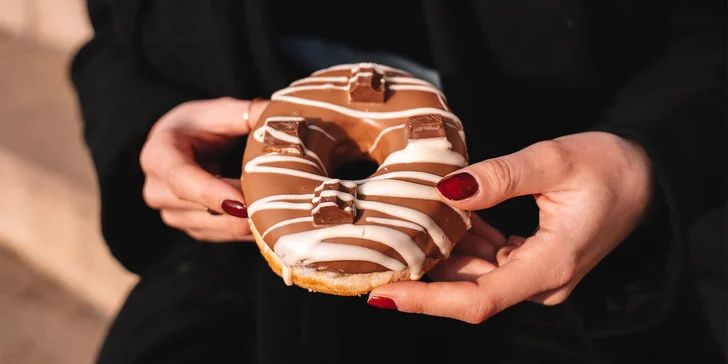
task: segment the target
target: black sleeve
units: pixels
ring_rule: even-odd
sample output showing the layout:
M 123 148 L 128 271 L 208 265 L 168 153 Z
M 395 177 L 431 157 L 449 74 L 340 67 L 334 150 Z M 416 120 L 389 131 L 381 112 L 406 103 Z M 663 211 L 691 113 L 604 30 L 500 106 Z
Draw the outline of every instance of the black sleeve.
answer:
M 85 139 L 94 162 L 100 187 L 102 230 L 105 239 L 113 255 L 130 271 L 140 274 L 153 262 L 173 249 L 173 244 L 179 244 L 178 231 L 165 227 L 157 213 L 146 206 L 142 197 L 143 177 L 138 159 L 140 150 L 153 123 L 162 115 L 178 104 L 201 97 L 193 92 L 169 85 L 155 77 L 153 73 L 146 70 L 143 63 L 136 54 L 135 29 L 134 25 L 137 1 L 88 0 L 88 10 L 94 33 L 93 38 L 81 48 L 72 62 L 71 77 L 79 100 L 84 126 Z
M 669 39 L 660 55 L 617 94 L 613 105 L 593 130 L 610 132 L 641 143 L 653 164 L 656 183 L 653 204 L 649 218 L 596 269 L 593 276 L 602 278 L 590 283 L 589 292 L 608 286 L 620 275 L 622 285 L 613 297 L 622 295 L 622 299 L 608 299 L 603 310 L 620 315 L 601 314 L 598 326 L 604 328 L 620 324 L 629 327 L 659 320 L 669 309 L 681 280 L 685 278 L 688 252 L 687 232 L 697 217 L 725 203 L 728 183 L 726 92 L 726 44 L 725 1 L 699 0 L 671 1 L 669 24 Z

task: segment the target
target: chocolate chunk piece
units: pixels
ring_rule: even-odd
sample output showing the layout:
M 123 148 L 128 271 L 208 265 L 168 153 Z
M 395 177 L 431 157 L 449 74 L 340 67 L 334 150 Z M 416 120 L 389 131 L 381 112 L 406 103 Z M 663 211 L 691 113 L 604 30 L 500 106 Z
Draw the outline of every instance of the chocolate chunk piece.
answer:
M 354 201 L 356 197 L 356 186 L 354 183 L 341 181 L 337 179 L 333 179 L 324 182 L 314 190 L 315 193 L 312 201 L 313 205 L 312 214 L 315 226 L 323 226 L 345 224 L 352 224 L 356 215 L 356 209 L 354 205 Z
M 412 140 L 434 138 L 446 137 L 444 121 L 440 114 L 429 114 L 425 115 L 418 115 L 410 117 L 407 122 L 405 128 L 405 134 L 408 140 Z
M 265 132 L 263 140 L 263 153 L 286 153 L 302 155 L 305 153 L 304 142 L 308 129 L 305 119 L 300 117 L 271 117 L 266 120 L 265 127 Z
M 348 92 L 350 102 L 365 103 L 383 103 L 385 99 L 385 76 L 381 71 L 372 66 L 364 64 L 354 68 L 349 79 Z

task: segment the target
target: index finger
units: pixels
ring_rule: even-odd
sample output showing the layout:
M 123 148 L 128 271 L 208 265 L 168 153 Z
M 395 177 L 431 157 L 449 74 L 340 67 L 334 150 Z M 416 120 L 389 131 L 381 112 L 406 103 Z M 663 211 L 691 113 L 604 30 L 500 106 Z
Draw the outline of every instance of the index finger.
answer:
M 242 191 L 235 186 L 210 174 L 195 163 L 193 153 L 190 147 L 186 147 L 186 139 L 173 131 L 162 131 L 153 140 L 149 142 L 145 149 L 143 159 L 153 172 L 160 180 L 165 181 L 174 195 L 183 200 L 194 202 L 215 210 L 220 210 L 223 201 L 228 200 L 236 201 L 242 205 L 243 198 Z
M 530 267 L 521 260 L 513 260 L 508 263 L 493 270 L 480 277 L 474 282 L 440 282 L 428 283 L 416 281 L 394 283 L 376 288 L 370 294 L 369 303 L 390 299 L 399 311 L 451 318 L 475 324 L 479 323 L 509 307 L 523 301 L 540 292 L 540 271 L 534 267 Z

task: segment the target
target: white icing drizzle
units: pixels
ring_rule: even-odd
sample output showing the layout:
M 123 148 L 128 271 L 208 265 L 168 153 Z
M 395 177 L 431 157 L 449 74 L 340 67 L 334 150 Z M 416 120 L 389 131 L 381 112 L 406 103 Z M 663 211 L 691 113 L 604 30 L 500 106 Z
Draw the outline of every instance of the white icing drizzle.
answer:
M 405 181 L 390 179 L 384 179 L 380 180 L 370 180 L 358 186 L 357 193 L 366 196 L 376 196 L 393 197 L 419 199 L 423 199 L 436 201 L 440 201 L 441 199 L 435 188 L 425 185 Z
M 374 151 L 382 137 L 389 132 L 398 129 L 404 129 L 406 125 L 404 124 L 400 124 L 383 129 L 377 136 L 368 151 L 371 153 Z
M 318 77 L 309 77 L 297 80 L 291 83 L 290 86 L 294 86 L 302 84 L 319 82 L 328 83 L 347 83 L 349 80 L 349 78 L 345 76 L 334 77 L 326 76 L 320 76 Z
M 313 222 L 313 217 L 311 216 L 305 216 L 303 217 L 295 218 L 281 221 L 269 227 L 261 236 L 262 239 L 266 239 L 264 238 L 272 231 L 281 227 L 293 224 L 307 222 Z
M 376 180 L 387 179 L 402 178 L 418 180 L 428 182 L 437 183 L 443 177 L 438 175 L 426 172 L 414 171 L 396 171 L 380 175 L 369 177 L 370 178 L 355 181 L 351 181 L 357 184 L 362 184 L 368 181 L 372 181 Z
M 411 76 L 411 74 L 403 70 L 384 65 L 377 64 L 373 63 L 363 62 L 356 64 L 342 64 L 333 66 L 325 69 L 319 70 L 313 73 L 312 72 L 312 77 L 322 73 L 333 71 L 346 70 L 350 70 L 353 72 L 357 72 L 361 68 L 372 68 L 376 70 L 381 73 L 388 72 L 393 72 L 400 73 Z
M 262 237 L 281 227 L 293 224 L 313 222 L 312 214 L 321 207 L 338 205 L 333 202 L 318 203 L 322 197 L 334 196 L 343 201 L 352 201 L 356 209 L 376 211 L 389 217 L 366 217 L 368 225 L 346 224 L 308 230 L 279 237 L 272 250 L 283 260 L 282 276 L 287 285 L 292 285 L 292 267 L 330 261 L 369 261 L 398 272 L 409 267 L 411 279 L 420 279 L 426 255 L 414 239 L 396 228 L 410 229 L 429 235 L 444 257 L 449 255 L 452 243 L 438 224 L 429 216 L 419 210 L 378 201 L 362 200 L 351 194 L 335 190 L 324 190 L 322 184 L 313 191 L 319 194 L 290 194 L 267 196 L 251 204 L 247 209 L 250 216 L 264 210 L 298 210 L 311 212 L 307 215 L 278 222 L 264 231 Z M 438 114 L 446 118 L 445 125 L 456 129 L 464 142 L 461 120 L 448 109 L 444 94 L 429 82 L 409 77 L 395 76 L 383 78 L 389 88 L 394 90 L 428 92 L 437 95 L 442 108 L 427 107 L 396 111 L 382 112 L 360 111 L 336 104 L 290 95 L 296 92 L 312 90 L 332 90 L 347 91 L 352 78 L 371 75 L 371 72 L 359 72 L 363 67 L 374 68 L 376 72 L 397 72 L 410 75 L 404 71 L 376 64 L 363 63 L 336 66 L 313 73 L 310 77 L 293 82 L 289 87 L 272 94 L 272 100 L 326 109 L 371 123 L 377 120 L 395 119 L 428 114 Z M 399 179 L 405 179 L 435 184 L 443 177 L 432 173 L 416 171 L 394 171 L 356 181 L 331 180 L 317 155 L 305 153 L 320 165 L 302 157 L 276 154 L 259 155 L 245 165 L 245 173 L 272 173 L 302 178 L 327 184 L 339 183 L 348 188 L 357 188 L 357 195 L 441 201 L 435 187 Z M 445 138 L 410 140 L 404 149 L 392 153 L 379 165 L 379 171 L 391 165 L 406 163 L 436 163 L 462 167 L 468 164 L 461 154 L 452 150 L 452 144 Z M 377 242 L 391 247 L 403 258 L 406 264 L 375 250 L 359 246 L 331 243 L 326 240 L 337 238 L 358 238 Z M 254 139 L 262 143 L 266 132 L 275 138 L 301 145 L 306 152 L 305 144 L 298 138 L 264 126 L 253 132 Z M 303 163 L 317 167 L 324 175 L 267 165 L 282 162 Z M 371 154 L 384 136 L 392 131 L 405 128 L 404 123 L 383 129 L 376 137 L 369 149 Z M 338 70 L 350 70 L 354 76 L 316 76 L 322 73 Z M 319 126 L 309 125 L 309 129 L 319 132 L 336 144 L 336 139 Z M 462 219 L 466 226 L 470 226 L 469 213 L 453 208 Z M 297 117 L 278 117 L 289 121 Z
M 311 131 L 312 130 L 322 133 L 322 134 L 333 142 L 336 143 L 337 141 L 335 137 L 334 137 L 323 129 L 323 128 L 313 125 L 308 125 L 308 127 Z
M 349 82 L 349 78 L 345 76 L 331 77 L 333 76 L 315 76 L 313 77 L 308 77 L 294 81 L 288 86 L 294 86 L 312 83 L 337 83 L 346 84 Z M 424 80 L 408 77 L 395 76 L 391 77 L 386 77 L 387 82 L 391 84 L 406 84 L 426 86 L 437 91 L 437 92 L 442 93 L 436 86 Z
M 289 87 L 275 92 L 272 96 L 280 96 L 302 91 L 321 90 L 336 90 L 345 91 L 349 89 L 348 86 L 341 85 L 337 85 L 330 83 L 324 83 L 326 84 L 310 85 L 306 85 Z
M 303 141 L 299 138 L 280 131 L 274 129 L 267 125 L 264 126 L 266 132 L 276 139 L 278 139 L 287 142 L 287 143 L 298 144 L 305 148 Z
M 428 186 L 410 182 L 391 179 L 385 179 L 383 180 L 370 180 L 362 184 L 358 188 L 358 193 L 365 196 L 394 197 L 431 200 L 436 201 L 442 201 L 435 188 Z M 460 209 L 450 206 L 450 208 L 456 212 L 467 226 L 469 217 L 468 213 Z
M 461 154 L 451 150 L 451 144 L 445 136 L 441 138 L 434 138 L 414 140 L 410 140 L 404 149 L 391 153 L 379 167 L 379 169 L 389 165 L 404 163 L 437 163 L 457 166 L 462 167 L 466 166 L 467 162 Z
M 418 85 L 398 84 L 394 84 L 389 86 L 390 89 L 395 90 L 401 90 L 420 91 L 433 93 L 437 95 L 442 95 L 442 93 L 438 88 L 422 85 Z M 444 109 L 446 107 L 443 99 L 439 99 Z
M 262 143 L 266 133 L 271 135 L 274 138 L 290 143 L 300 145 L 305 155 L 315 159 L 318 163 L 317 167 L 322 171 L 324 175 L 329 175 L 323 163 L 316 153 L 306 148 L 304 142 L 299 138 L 274 129 L 267 125 L 269 121 L 282 121 L 295 120 L 304 121 L 305 119 L 298 117 L 269 117 L 263 126 L 254 132 L 254 138 Z
M 248 162 L 245 166 L 245 173 L 263 173 L 284 174 L 292 176 L 322 181 L 322 182 L 329 179 L 328 177 L 307 172 L 285 168 L 268 166 L 261 166 L 261 164 L 279 162 L 297 162 L 309 164 L 318 167 L 315 163 L 303 158 L 297 157 L 271 154 L 273 155 L 262 155 L 255 158 Z
M 249 216 L 253 215 L 260 210 L 275 209 L 280 209 L 280 206 L 285 206 L 291 209 L 303 210 L 312 208 L 314 206 L 310 203 L 296 203 L 278 202 L 284 200 L 311 200 L 314 196 L 314 194 L 287 194 L 285 195 L 276 195 L 264 197 L 250 204 L 247 209 Z M 272 205 L 274 207 L 268 207 Z
M 373 217 L 367 217 L 365 220 L 368 222 L 385 225 L 388 225 L 416 230 L 421 232 L 425 232 L 425 229 L 419 225 L 406 221 L 394 219 Z
M 266 130 L 266 124 L 253 132 L 253 136 L 255 140 L 261 143 L 264 141 L 264 137 Z M 321 133 L 333 142 L 337 142 L 336 138 L 327 132 L 322 128 L 314 125 L 307 125 L 308 129 L 316 131 Z M 284 119 L 292 119 L 296 117 L 287 118 L 279 117 L 277 118 Z M 266 120 L 271 120 L 277 117 L 271 117 Z M 304 118 L 299 118 L 302 119 Z
M 332 83 L 323 83 L 325 84 L 306 85 L 292 86 L 278 91 L 273 94 L 274 97 L 277 97 L 303 91 L 320 90 L 326 90 L 330 89 L 332 90 L 349 91 L 349 84 L 345 85 L 336 85 Z M 432 93 L 436 95 L 443 108 L 447 110 L 447 107 L 445 102 L 443 93 L 438 89 L 432 86 L 409 84 L 393 84 L 387 87 L 393 90 L 400 90 L 419 91 Z
M 392 270 L 399 271 L 410 268 L 411 278 L 418 279 L 422 276 L 422 268 L 425 258 L 425 254 L 407 234 L 397 230 L 376 225 L 363 225 L 344 224 L 319 229 L 300 232 L 281 237 L 275 244 L 274 251 L 287 266 L 307 265 L 313 263 L 331 261 L 359 261 L 364 260 L 376 263 Z M 397 260 L 377 251 L 360 246 L 327 243 L 325 240 L 334 238 L 359 238 L 379 242 L 392 248 L 404 259 L 407 264 L 403 264 Z
M 312 203 L 302 203 L 280 202 L 277 201 L 258 204 L 257 205 L 258 201 L 257 201 L 248 207 L 248 212 L 249 216 L 253 216 L 256 213 L 265 210 L 310 210 L 314 207 Z
M 309 150 L 304 148 L 305 155 L 315 159 L 318 163 L 318 167 L 320 168 L 324 175 L 328 175 L 328 172 L 320 158 L 313 152 Z
M 335 207 L 338 205 L 334 202 L 325 202 L 317 205 L 313 208 L 311 212 L 312 214 L 316 214 L 319 210 L 320 208 L 329 206 L 334 207 Z
M 354 203 L 357 209 L 366 210 L 373 210 L 381 212 L 391 216 L 410 221 L 423 227 L 431 237 L 433 241 L 438 247 L 442 255 L 447 256 L 451 247 L 451 242 L 436 222 L 426 214 L 420 211 L 402 206 L 398 206 L 381 202 L 357 200 Z
M 322 191 L 318 197 L 315 197 L 311 200 L 314 204 L 318 202 L 321 198 L 326 197 L 330 197 L 335 196 L 343 201 L 352 201 L 354 198 L 354 196 L 350 194 L 343 192 L 332 190 L 328 190 L 326 191 Z
M 322 108 L 337 112 L 355 118 L 363 119 L 366 118 L 378 120 L 402 118 L 406 118 L 412 116 L 432 114 L 438 114 L 450 119 L 461 125 L 460 119 L 452 113 L 438 108 L 427 107 L 388 112 L 372 112 L 355 110 L 326 102 L 306 99 L 300 97 L 277 95 L 274 94 L 270 100 L 290 102 L 290 103 Z

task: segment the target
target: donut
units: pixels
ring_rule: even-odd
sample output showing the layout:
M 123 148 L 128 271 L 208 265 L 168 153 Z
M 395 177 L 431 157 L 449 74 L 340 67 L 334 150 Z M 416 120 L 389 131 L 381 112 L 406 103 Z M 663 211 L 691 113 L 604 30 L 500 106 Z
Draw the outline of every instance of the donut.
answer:
M 272 269 L 287 284 L 326 294 L 356 296 L 368 293 L 375 287 L 392 282 L 419 279 L 438 262 L 448 257 L 453 246 L 470 229 L 470 211 L 463 211 L 444 204 L 434 185 L 444 176 L 469 164 L 462 123 L 448 106 L 444 95 L 437 87 L 402 70 L 380 64 L 361 63 L 339 65 L 318 71 L 274 93 L 269 104 L 248 137 L 243 159 L 241 182 L 252 232 L 261 253 Z M 359 180 L 336 179 L 336 170 L 361 160 L 373 161 L 379 166 L 369 177 Z

